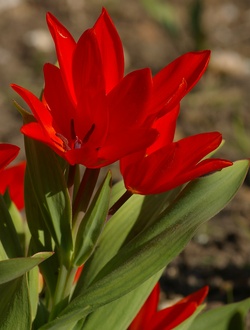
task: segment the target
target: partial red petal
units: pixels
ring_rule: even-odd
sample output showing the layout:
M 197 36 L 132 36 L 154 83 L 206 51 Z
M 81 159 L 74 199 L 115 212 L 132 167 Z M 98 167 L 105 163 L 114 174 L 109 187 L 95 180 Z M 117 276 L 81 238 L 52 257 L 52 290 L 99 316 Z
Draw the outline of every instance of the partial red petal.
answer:
M 136 129 L 131 129 L 127 128 L 126 130 L 120 129 L 120 133 L 116 135 L 113 135 L 113 138 L 107 139 L 104 146 L 99 150 L 99 157 L 104 159 L 108 159 L 107 165 L 111 163 L 121 159 L 129 154 L 134 153 L 140 150 L 146 150 L 147 146 L 153 143 L 156 138 L 158 134 L 157 131 L 140 128 Z
M 157 283 L 153 290 L 136 316 L 130 325 L 128 329 L 129 330 L 139 330 L 146 329 L 151 320 L 156 315 L 159 298 L 160 292 L 160 288 L 158 283 Z M 150 329 L 153 330 L 153 329 L 154 328 Z
M 143 69 L 134 71 L 127 75 L 107 96 L 108 100 L 108 104 L 110 119 L 110 131 L 120 130 L 121 127 L 123 127 L 126 133 L 126 127 L 130 128 L 134 126 L 138 127 L 144 122 L 148 104 L 152 88 L 152 80 L 151 73 L 149 69 Z
M 171 330 L 183 322 L 194 313 L 198 305 L 194 302 L 189 302 L 187 303 L 176 304 L 168 308 L 162 310 L 157 313 L 152 320 L 148 326 L 145 330 Z
M 212 133 L 208 133 L 200 134 L 183 139 L 175 143 L 171 143 L 162 148 L 157 150 L 146 157 L 141 153 L 130 155 L 121 160 L 121 172 L 124 178 L 125 185 L 127 189 L 135 193 L 145 194 L 143 195 L 161 193 L 165 191 L 170 190 L 176 187 L 200 176 L 223 168 L 232 165 L 230 161 L 218 159 L 211 159 L 200 161 L 208 154 L 219 146 L 221 139 L 221 135 L 216 132 Z
M 24 205 L 24 177 L 26 165 L 26 162 L 21 162 L 21 163 L 3 170 L 3 171 L 0 172 L 0 193 L 3 195 L 7 188 L 8 188 L 11 200 L 14 202 L 19 210 L 23 209 Z
M 178 302 L 177 303 L 177 304 L 181 303 L 194 302 L 198 305 L 202 304 L 206 297 L 209 291 L 209 287 L 208 286 L 204 286 L 199 290 L 185 297 Z
M 30 108 L 35 118 L 40 124 L 49 129 L 52 125 L 52 117 L 50 113 L 46 108 L 42 102 L 33 94 L 28 90 L 20 86 L 13 84 L 11 86 L 23 99 L 28 105 Z
M 75 98 L 74 87 L 72 77 L 72 61 L 74 50 L 75 52 L 76 43 L 72 36 L 66 28 L 49 12 L 46 17 L 48 26 L 56 47 L 57 56 L 63 78 L 65 84 L 69 90 L 69 94 L 71 95 L 74 102 L 76 102 Z
M 206 69 L 209 61 L 210 55 L 210 51 L 203 51 L 199 52 L 193 52 L 187 53 L 183 55 L 176 59 L 154 76 L 153 81 L 154 90 L 152 98 L 152 101 L 150 106 L 152 113 L 156 113 L 161 110 L 161 108 L 169 102 L 171 102 L 173 95 L 177 94 L 174 98 L 173 106 L 180 102 L 181 98 L 185 95 L 191 90 L 201 77 Z M 186 85 L 182 85 L 183 81 L 185 81 Z
M 105 80 L 106 90 L 108 94 L 123 77 L 124 71 L 124 60 L 123 49 L 121 41 L 116 29 L 110 17 L 105 9 L 103 9 L 101 14 L 94 26 L 94 30 L 96 34 L 97 39 L 101 55 Z
M 100 144 L 101 144 L 106 135 L 106 132 L 108 128 L 108 116 L 106 103 L 105 84 L 103 74 L 103 69 L 101 57 L 97 40 L 93 29 L 85 31 L 78 42 L 73 61 L 73 73 L 76 95 L 78 100 L 77 109 L 77 114 L 78 118 L 84 118 L 83 120 L 79 120 L 76 124 L 77 130 L 82 139 L 89 131 L 94 123 L 95 127 L 92 137 L 92 139 L 98 139 Z
M 31 138 L 46 144 L 47 145 L 60 155 L 64 155 L 63 154 L 65 150 L 64 149 L 62 140 L 55 135 L 51 134 L 52 135 L 48 135 L 47 133 L 40 124 L 36 122 L 32 122 L 21 127 L 21 132 L 25 135 Z
M 218 132 L 210 132 L 198 134 L 184 138 L 176 142 L 175 141 L 176 148 L 175 161 L 178 163 L 182 163 L 185 158 L 185 167 L 187 168 L 191 166 L 195 165 L 206 156 L 217 148 L 221 144 L 222 140 L 222 135 Z
M 155 142 L 147 149 L 146 153 L 149 155 L 168 144 L 173 142 L 174 136 L 175 135 L 176 123 L 180 110 L 180 105 L 178 104 L 177 106 L 166 114 L 155 121 L 152 126 L 154 128 L 159 132 L 159 135 Z
M 72 138 L 71 125 L 71 120 L 76 119 L 76 113 L 75 108 L 68 96 L 67 92 L 63 83 L 60 69 L 53 65 L 48 63 L 44 65 L 44 76 L 45 80 L 44 97 L 47 104 L 51 112 L 51 116 L 53 117 L 53 125 L 56 131 L 61 134 L 68 139 L 68 140 Z
M 0 143 L 0 170 L 1 170 L 7 166 L 11 161 L 15 159 L 19 152 L 20 148 L 16 146 L 15 145 L 2 143 L 1 145 Z

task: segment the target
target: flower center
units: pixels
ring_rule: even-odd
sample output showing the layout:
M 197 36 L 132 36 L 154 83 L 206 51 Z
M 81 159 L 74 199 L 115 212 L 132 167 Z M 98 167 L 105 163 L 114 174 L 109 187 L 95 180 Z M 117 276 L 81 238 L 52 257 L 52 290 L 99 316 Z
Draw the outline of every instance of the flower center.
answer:
M 75 130 L 74 119 L 71 119 L 70 124 L 71 138 L 72 140 L 71 145 L 70 147 L 69 142 L 67 138 L 61 134 L 60 133 L 56 133 L 56 136 L 60 138 L 62 140 L 63 144 L 63 148 L 67 151 L 74 149 L 80 149 L 83 144 L 87 143 L 95 128 L 95 124 L 92 124 L 92 125 L 87 133 L 86 134 L 82 141 L 76 134 Z

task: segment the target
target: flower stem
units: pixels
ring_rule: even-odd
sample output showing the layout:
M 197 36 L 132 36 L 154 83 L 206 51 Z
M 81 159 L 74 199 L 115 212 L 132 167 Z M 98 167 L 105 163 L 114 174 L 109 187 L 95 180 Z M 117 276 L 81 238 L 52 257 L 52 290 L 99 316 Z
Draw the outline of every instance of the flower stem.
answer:
M 133 194 L 133 193 L 127 190 L 115 203 L 109 210 L 108 214 L 108 218 L 116 213 L 119 209 Z
M 69 167 L 69 171 L 68 176 L 67 185 L 69 193 L 70 198 L 72 201 L 73 197 L 73 192 L 74 182 L 76 170 L 76 165 L 70 165 Z
M 68 303 L 73 285 L 75 274 L 77 270 L 77 268 L 68 268 L 63 265 L 61 265 L 59 272 L 56 288 L 52 304 L 53 306 L 50 315 L 49 320 L 53 320 Z
M 77 214 L 81 211 L 86 212 L 88 206 L 95 188 L 97 181 L 99 175 L 100 169 L 92 169 L 86 168 L 79 187 L 73 206 L 73 222 L 75 221 Z

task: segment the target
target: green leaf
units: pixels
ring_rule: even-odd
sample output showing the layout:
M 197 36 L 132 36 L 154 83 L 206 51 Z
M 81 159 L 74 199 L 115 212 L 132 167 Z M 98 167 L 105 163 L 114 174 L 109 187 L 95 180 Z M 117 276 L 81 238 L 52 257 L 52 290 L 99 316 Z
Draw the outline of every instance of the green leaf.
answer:
M 27 173 L 25 183 L 25 203 L 28 199 L 37 200 L 33 203 L 38 206 L 42 216 L 43 220 L 47 227 L 65 263 L 69 262 L 69 258 L 72 248 L 72 236 L 71 232 L 72 220 L 71 205 L 68 191 L 62 169 L 59 162 L 56 154 L 46 146 L 39 142 L 26 138 L 25 139 L 25 143 L 27 162 Z M 33 221 L 33 226 L 35 226 L 34 219 L 28 219 L 29 226 Z M 26 204 L 26 209 L 32 205 L 32 200 Z
M 28 247 L 28 245 L 30 238 L 30 232 L 27 223 L 23 218 L 21 213 L 18 209 L 13 201 L 11 200 L 8 189 L 7 189 L 3 196 L 6 205 L 11 218 L 14 226 L 17 233 L 18 237 L 22 250 L 26 252 Z
M 159 216 L 158 221 L 138 235 L 117 253 L 104 267 L 99 273 L 89 287 L 72 301 L 62 312 L 57 319 L 45 325 L 42 329 L 57 329 L 61 324 L 65 325 L 81 319 L 98 308 L 117 299 L 133 290 L 159 271 L 178 255 L 183 249 L 193 236 L 200 224 L 209 219 L 221 210 L 231 199 L 242 184 L 248 170 L 249 165 L 249 161 L 239 161 L 232 166 L 214 174 L 195 180 L 186 186 L 185 188 L 175 201 Z
M 248 312 L 250 308 L 250 298 L 236 303 L 226 305 L 221 307 L 210 310 L 198 316 L 193 322 L 188 329 L 193 330 L 212 330 L 210 329 L 217 330 L 228 330 L 232 329 L 242 330 L 246 329 L 245 320 Z
M 115 255 L 122 245 L 140 213 L 140 209 L 142 205 L 144 197 L 139 195 L 133 195 L 115 214 L 107 223 L 100 238 L 97 248 L 91 258 L 87 262 L 84 267 L 84 271 L 81 276 L 78 282 L 73 296 L 79 295 L 79 293 L 83 291 L 84 288 L 88 287 L 97 275 L 98 273 L 111 258 Z M 124 190 L 123 186 L 119 185 L 119 189 L 117 191 L 117 197 L 121 195 Z
M 114 301 L 99 308 L 88 316 L 84 325 L 81 329 L 88 330 L 96 329 L 101 330 L 112 329 L 119 330 L 123 330 L 128 328 L 134 318 L 137 314 L 162 274 L 162 270 L 156 274 L 146 281 L 141 285 L 134 290 Z
M 88 286 L 100 270 L 117 252 L 126 241 L 128 241 L 135 236 L 138 232 L 151 224 L 157 220 L 157 216 L 164 210 L 175 195 L 181 190 L 179 188 L 163 194 L 147 196 L 133 195 L 115 214 L 108 222 L 104 229 L 99 242 L 98 247 L 92 257 L 85 266 L 81 277 L 77 284 L 74 297 L 82 291 L 82 288 Z M 112 191 L 111 206 L 122 196 L 125 191 L 123 182 L 120 182 L 115 185 Z
M 0 284 L 2 284 L 13 280 L 14 279 L 19 277 L 48 258 L 54 253 L 51 252 L 43 252 L 35 254 L 31 257 L 21 258 L 16 258 L 5 260 L 0 261 Z
M 96 194 L 92 202 L 79 227 L 76 238 L 75 248 L 73 260 L 75 265 L 79 266 L 86 262 L 86 261 L 94 250 L 96 245 L 104 226 L 109 208 L 110 195 L 111 185 L 111 174 L 109 171 L 102 184 Z
M 39 298 L 39 269 L 37 266 L 33 268 L 28 272 L 28 289 L 30 301 L 31 311 L 31 316 L 33 322 L 36 316 Z
M 26 329 L 31 329 L 31 314 L 29 298 L 26 279 L 26 276 L 22 276 L 9 282 L 0 285 L 0 293 L 1 291 L 0 300 L 0 330 Z
M 30 181 L 30 177 L 28 171 L 26 171 L 25 180 L 25 194 L 26 216 L 30 232 L 32 236 L 30 242 L 28 254 L 32 255 L 41 251 L 54 251 L 55 247 L 55 243 L 47 227 L 42 214 L 39 207 L 39 203 L 36 198 L 35 194 L 33 191 L 33 187 Z M 40 270 L 43 275 L 45 281 L 49 292 L 51 296 L 53 295 L 56 287 L 57 277 L 59 266 L 58 253 L 56 253 L 40 265 Z
M 0 229 L 1 257 L 2 259 L 18 257 L 21 257 L 23 254 L 17 233 L 14 225 L 3 197 L 4 196 L 0 195 Z

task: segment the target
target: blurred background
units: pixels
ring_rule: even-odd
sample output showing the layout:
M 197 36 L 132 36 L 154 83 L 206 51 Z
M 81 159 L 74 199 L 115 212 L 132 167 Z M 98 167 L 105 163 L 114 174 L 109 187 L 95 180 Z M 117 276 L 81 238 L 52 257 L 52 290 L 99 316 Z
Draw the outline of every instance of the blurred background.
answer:
M 0 140 L 18 145 L 22 148 L 19 158 L 24 158 L 22 137 L 19 131 L 21 124 L 20 116 L 13 106 L 12 99 L 20 100 L 9 87 L 9 83 L 16 83 L 31 90 L 38 96 L 43 85 L 42 67 L 45 62 L 55 63 L 54 47 L 46 25 L 45 14 L 49 10 L 66 26 L 77 40 L 85 29 L 92 26 L 100 14 L 102 6 L 106 7 L 114 22 L 123 42 L 126 62 L 126 72 L 145 67 L 150 67 L 154 73 L 185 52 L 196 50 L 212 49 L 212 56 L 208 70 L 196 87 L 182 102 L 182 108 L 178 123 L 177 134 L 178 138 L 206 131 L 221 131 L 226 142 L 218 155 L 233 160 L 250 157 L 250 0 L 218 0 L 109 0 L 105 1 L 97 0 L 0 0 L 0 111 L 1 115 Z M 249 176 L 236 197 L 225 210 L 201 228 L 182 254 L 168 266 L 161 281 L 164 300 L 174 300 L 195 290 L 206 284 L 210 285 L 209 307 L 239 300 L 250 296 L 250 181 Z

